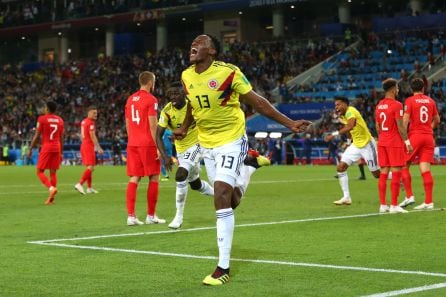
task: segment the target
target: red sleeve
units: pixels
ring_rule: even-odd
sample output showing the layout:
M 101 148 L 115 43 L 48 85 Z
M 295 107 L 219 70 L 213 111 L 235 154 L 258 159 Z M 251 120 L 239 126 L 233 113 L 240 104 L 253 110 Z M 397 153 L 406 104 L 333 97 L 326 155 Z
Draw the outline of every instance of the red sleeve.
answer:
M 42 123 L 43 121 L 42 116 L 39 116 L 37 122 L 37 132 L 38 130 L 41 134 L 42 130 Z
M 403 113 L 408 114 L 410 115 L 412 110 L 411 102 L 410 100 L 406 100 L 405 105 L 405 112 Z
M 403 107 L 401 103 L 397 102 L 395 105 L 394 110 L 394 114 L 396 120 L 397 118 L 397 120 L 402 118 L 403 116 Z
M 151 96 L 149 97 L 148 116 L 157 116 L 157 109 L 158 103 L 157 99 L 153 96 Z
M 432 100 L 434 108 L 433 111 L 433 115 L 435 116 L 439 114 L 438 111 L 436 104 L 434 100 Z

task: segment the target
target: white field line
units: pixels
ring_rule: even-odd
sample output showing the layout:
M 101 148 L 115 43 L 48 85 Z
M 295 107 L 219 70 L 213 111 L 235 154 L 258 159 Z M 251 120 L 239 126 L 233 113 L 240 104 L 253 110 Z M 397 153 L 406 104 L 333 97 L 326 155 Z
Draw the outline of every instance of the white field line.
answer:
M 418 287 L 409 288 L 400 290 L 386 292 L 363 296 L 361 297 L 385 297 L 396 296 L 413 293 L 418 292 L 422 292 L 435 289 L 446 288 L 446 283 L 439 283 L 437 284 L 429 285 Z
M 180 230 L 171 230 L 133 233 L 104 235 L 85 237 L 58 239 L 35 241 L 30 241 L 27 243 L 61 247 L 82 249 L 132 253 L 176 257 L 202 259 L 219 259 L 214 256 L 204 256 L 187 254 L 171 253 L 155 251 L 146 251 L 105 247 L 78 245 L 59 243 L 57 242 L 72 241 L 76 241 L 129 236 L 135 236 L 185 232 L 191 232 L 214 229 L 216 227 L 203 227 Z M 349 266 L 331 265 L 312 263 L 281 261 L 269 260 L 247 259 L 243 259 L 231 258 L 232 261 L 257 263 L 268 264 L 294 266 L 324 268 L 372 272 L 396 273 L 401 274 L 423 275 L 425 276 L 446 277 L 446 273 L 442 273 L 415 271 L 360 267 Z M 292 223 L 298 223 L 319 221 L 348 219 L 375 216 L 380 214 L 374 213 L 372 214 L 365 214 L 346 216 L 304 219 L 272 222 L 245 224 L 237 225 L 237 227 L 252 227 L 266 225 L 270 225 Z
M 446 274 L 442 273 L 429 272 L 388 269 L 373 268 L 349 266 L 331 265 L 312 263 L 268 260 L 250 259 L 245 259 L 231 258 L 231 261 L 278 265 L 293 266 L 334 269 L 370 272 L 390 273 L 428 276 L 441 277 L 446 278 Z M 195 259 L 218 260 L 218 257 L 212 256 L 204 256 L 188 254 L 173 253 L 153 251 L 148 251 L 129 249 L 113 248 L 107 247 L 91 246 L 77 245 L 58 243 L 45 242 L 41 241 L 42 242 L 29 242 L 41 245 L 54 246 L 60 247 L 82 249 L 115 252 L 119 252 L 139 254 L 144 254 L 161 256 L 176 257 L 191 259 Z
M 129 233 L 118 234 L 100 235 L 84 237 L 65 238 L 45 240 L 32 241 L 28 241 L 28 243 L 37 244 L 41 244 L 58 242 L 71 241 L 90 240 L 108 238 L 120 237 L 162 234 L 170 233 L 191 232 L 207 230 L 211 230 L 217 228 L 214 226 L 209 226 L 207 227 L 200 227 L 187 229 L 173 230 L 166 230 L 145 232 Z M 313 218 L 290 220 L 267 222 L 240 224 L 235 226 L 236 228 L 251 227 L 270 225 L 297 223 L 313 222 L 322 221 L 337 220 L 357 218 L 371 217 L 376 216 L 382 216 L 393 215 L 388 213 L 384 214 L 376 213 L 370 213 L 368 214 L 361 214 L 345 216 L 323 217 L 317 218 Z M 426 211 L 418 211 L 409 211 L 409 213 L 421 213 Z M 441 208 L 437 208 L 430 211 L 435 211 L 444 210 Z M 401 215 L 407 215 L 406 213 Z
M 198 231 L 215 229 L 215 226 L 211 226 L 209 227 L 202 227 L 186 229 L 174 230 L 168 230 L 145 232 L 118 234 L 103 235 L 84 237 L 67 238 L 46 240 L 34 241 L 30 241 L 27 243 L 33 243 L 37 244 L 46 243 L 57 242 L 70 241 L 87 240 L 118 237 L 135 236 L 158 234 L 172 233 L 187 232 L 193 232 Z M 368 217 L 382 215 L 389 215 L 387 214 L 372 213 L 368 214 L 363 214 L 344 216 L 326 217 L 314 218 L 279 221 L 267 222 L 244 224 L 236 225 L 237 228 L 244 227 L 252 227 L 268 225 L 286 224 L 293 223 L 301 223 L 319 221 L 334 220 L 338 220 L 356 218 Z

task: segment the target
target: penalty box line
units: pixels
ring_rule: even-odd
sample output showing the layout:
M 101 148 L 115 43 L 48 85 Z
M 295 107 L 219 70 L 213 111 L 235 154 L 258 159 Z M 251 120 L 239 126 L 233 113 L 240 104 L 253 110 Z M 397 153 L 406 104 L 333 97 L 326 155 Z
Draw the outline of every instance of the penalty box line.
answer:
M 122 234 L 118 234 L 84 237 L 34 241 L 28 241 L 28 243 L 33 244 L 70 248 L 93 250 L 116 252 L 121 252 L 139 254 L 144 254 L 162 256 L 177 257 L 193 259 L 200 259 L 215 260 L 219 257 L 176 253 L 172 253 L 156 251 L 147 251 L 106 247 L 69 244 L 60 242 L 87 240 L 116 237 L 150 235 L 170 233 L 191 232 L 214 229 L 216 227 L 202 227 L 200 228 L 195 228 L 180 230 L 157 231 Z M 231 261 L 265 264 L 322 268 L 371 272 L 393 273 L 430 276 L 446 278 L 446 274 L 442 273 L 418 271 L 388 269 L 361 267 L 322 264 L 298 262 L 269 260 L 231 258 Z M 306 219 L 258 223 L 236 225 L 238 227 L 249 227 L 290 223 L 297 223 L 317 221 L 335 220 L 368 217 L 380 215 L 383 214 L 374 213 L 370 214 L 364 214 L 345 216 Z

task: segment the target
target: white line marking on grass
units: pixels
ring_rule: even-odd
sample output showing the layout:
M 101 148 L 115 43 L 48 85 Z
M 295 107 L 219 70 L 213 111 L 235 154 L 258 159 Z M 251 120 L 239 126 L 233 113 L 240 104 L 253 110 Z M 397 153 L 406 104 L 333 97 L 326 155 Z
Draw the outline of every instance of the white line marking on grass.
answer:
M 84 237 L 66 238 L 46 240 L 34 241 L 30 241 L 27 243 L 45 243 L 56 242 L 69 241 L 86 240 L 108 238 L 118 237 L 133 236 L 147 235 L 156 234 L 175 233 L 184 232 L 193 232 L 198 231 L 216 229 L 215 225 L 210 227 L 202 227 L 186 229 L 174 230 L 153 231 L 149 232 L 128 233 L 122 234 L 117 234 L 103 235 Z M 370 217 L 373 216 L 384 215 L 377 213 L 373 213 L 369 214 L 363 214 L 344 216 L 328 217 L 314 218 L 291 220 L 270 222 L 266 222 L 245 224 L 236 225 L 237 228 L 242 227 L 250 227 L 281 224 L 298 223 L 332 220 L 338 220 L 354 218 Z
M 371 272 L 379 272 L 399 274 L 421 275 L 425 276 L 446 277 L 446 274 L 442 273 L 429 272 L 388 269 L 373 268 L 349 266 L 331 265 L 312 263 L 295 262 L 270 260 L 248 259 L 231 258 L 231 261 L 278 265 L 293 266 L 320 268 L 326 268 L 342 270 L 347 270 Z M 154 255 L 161 256 L 176 257 L 194 259 L 219 260 L 217 256 L 204 256 L 188 254 L 174 253 L 151 251 L 146 251 L 130 249 L 126 249 L 106 247 L 92 246 L 76 245 L 46 242 L 40 241 L 42 242 L 30 242 L 36 244 L 70 248 L 94 250 L 102 251 L 119 252 Z
M 418 287 L 410 288 L 399 290 L 380 293 L 364 296 L 361 297 L 381 297 L 396 296 L 413 293 L 417 292 L 421 292 L 431 290 L 437 289 L 444 288 L 446 287 L 446 283 L 439 283 L 437 284 L 429 285 Z
M 215 229 L 215 226 L 211 226 L 207 227 L 200 227 L 187 229 L 154 231 L 146 232 L 129 233 L 119 234 L 100 235 L 83 237 L 65 238 L 45 240 L 33 241 L 28 241 L 28 243 L 37 244 L 56 242 L 70 241 L 87 240 L 109 238 L 119 237 L 134 236 L 148 235 L 157 234 L 176 233 L 185 232 L 191 232 Z M 326 217 L 314 218 L 301 219 L 269 222 L 253 223 L 236 225 L 237 228 L 262 226 L 282 224 L 299 223 L 312 222 L 332 220 L 338 220 L 356 218 L 370 217 L 375 216 L 381 216 L 394 215 L 392 214 L 371 213 L 369 214 L 361 214 L 345 216 Z M 411 211 L 408 213 L 416 212 L 420 213 L 426 211 Z M 431 211 L 442 210 L 441 208 L 431 210 Z

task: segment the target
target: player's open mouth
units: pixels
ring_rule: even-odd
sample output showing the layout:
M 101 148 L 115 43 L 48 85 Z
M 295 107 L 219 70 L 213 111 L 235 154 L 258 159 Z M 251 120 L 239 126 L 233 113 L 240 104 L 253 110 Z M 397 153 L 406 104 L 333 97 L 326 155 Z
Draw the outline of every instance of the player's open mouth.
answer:
M 199 51 L 195 48 L 191 48 L 190 52 L 190 56 L 192 57 L 196 55 L 198 52 Z

